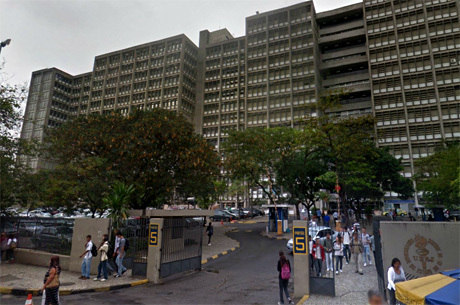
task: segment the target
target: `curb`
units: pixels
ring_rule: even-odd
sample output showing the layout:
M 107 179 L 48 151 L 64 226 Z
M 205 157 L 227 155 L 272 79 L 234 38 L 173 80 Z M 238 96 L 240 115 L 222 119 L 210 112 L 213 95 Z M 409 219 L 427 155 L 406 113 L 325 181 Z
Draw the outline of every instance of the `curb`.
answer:
M 260 235 L 264 237 L 269 239 L 280 240 L 288 240 L 292 238 L 293 237 L 285 237 L 273 236 L 269 236 L 264 233 L 266 232 L 261 232 Z
M 218 258 L 228 254 L 235 251 L 239 248 L 240 248 L 240 244 L 237 240 L 237 244 L 236 246 L 232 248 L 217 254 L 202 260 L 200 264 L 204 265 L 210 262 L 210 261 L 218 259 Z M 224 233 L 227 235 L 227 233 L 233 232 L 237 232 L 238 230 L 239 229 L 235 228 Z M 233 238 L 232 240 L 234 240 Z
M 304 301 L 307 301 L 309 297 L 308 293 L 307 295 L 305 295 L 295 304 L 298 305 L 304 305 L 302 304 L 306 302 Z
M 147 284 L 149 281 L 146 279 L 140 280 L 133 282 L 125 284 L 114 285 L 106 287 L 102 287 L 86 289 L 65 289 L 59 290 L 59 294 L 64 296 L 67 295 L 77 294 L 91 292 L 101 292 L 105 291 L 116 290 L 126 288 Z M 41 289 L 24 289 L 16 288 L 0 287 L 0 294 L 10 294 L 18 296 L 26 296 L 29 294 L 36 296 L 41 294 Z

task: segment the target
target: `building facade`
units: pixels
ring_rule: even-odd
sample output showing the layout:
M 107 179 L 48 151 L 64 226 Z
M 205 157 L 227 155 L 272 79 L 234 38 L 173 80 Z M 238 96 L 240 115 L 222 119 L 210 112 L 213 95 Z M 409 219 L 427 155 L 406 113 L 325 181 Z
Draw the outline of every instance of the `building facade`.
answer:
M 445 142 L 460 141 L 460 32 L 459 17 L 460 3 L 456 0 L 365 0 L 364 2 L 317 14 L 312 1 L 246 17 L 246 34 L 241 37 L 233 37 L 228 30 L 200 31 L 199 47 L 184 35 L 180 35 L 114 52 L 97 56 L 92 71 L 81 75 L 73 76 L 54 68 L 33 72 L 21 137 L 42 139 L 44 127 L 54 127 L 77 115 L 116 111 L 126 114 L 136 109 L 164 108 L 181 113 L 194 125 L 196 131 L 218 149 L 227 137 L 229 131 L 255 127 L 287 126 L 297 128 L 302 118 L 317 115 L 315 103 L 324 90 L 345 89 L 349 94 L 341 101 L 342 107 L 330 113 L 335 116 L 372 114 L 376 117 L 375 133 L 378 146 L 387 146 L 395 157 L 403 159 L 405 177 L 414 175 L 414 161 L 433 152 L 435 148 Z M 39 160 L 29 160 L 33 168 L 41 168 Z

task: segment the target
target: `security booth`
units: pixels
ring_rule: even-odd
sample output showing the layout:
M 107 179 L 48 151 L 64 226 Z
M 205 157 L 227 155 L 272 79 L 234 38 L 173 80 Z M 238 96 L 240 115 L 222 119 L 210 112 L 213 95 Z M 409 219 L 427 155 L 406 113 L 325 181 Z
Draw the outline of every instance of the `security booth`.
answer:
M 148 233 L 145 242 L 147 248 L 144 272 L 148 279 L 155 283 L 159 283 L 165 278 L 174 274 L 180 273 L 191 270 L 197 270 L 201 269 L 202 254 L 202 242 L 205 218 L 213 215 L 213 211 L 207 210 L 146 210 L 145 215 L 148 219 L 147 226 Z
M 272 205 L 262 205 L 262 208 L 266 208 L 269 212 L 268 219 L 268 231 L 271 232 L 284 232 L 282 233 L 288 232 L 289 227 L 288 223 L 289 215 L 289 210 L 292 209 L 292 206 L 287 204 L 282 204 Z M 280 230 L 277 229 L 280 225 Z

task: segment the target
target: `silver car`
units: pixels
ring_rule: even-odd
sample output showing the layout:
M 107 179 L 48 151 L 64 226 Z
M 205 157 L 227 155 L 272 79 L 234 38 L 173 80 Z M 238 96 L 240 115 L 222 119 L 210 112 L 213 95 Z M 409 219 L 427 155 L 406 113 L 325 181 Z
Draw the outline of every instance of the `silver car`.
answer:
M 331 234 L 331 238 L 334 242 L 338 234 L 338 233 L 333 230 L 329 227 L 323 226 L 310 226 L 308 232 L 308 236 L 312 236 L 312 240 L 315 241 L 317 237 L 319 237 L 322 244 L 324 244 L 324 240 L 326 239 L 327 232 Z M 286 246 L 289 251 L 292 252 L 293 246 L 293 240 L 292 238 L 287 242 Z

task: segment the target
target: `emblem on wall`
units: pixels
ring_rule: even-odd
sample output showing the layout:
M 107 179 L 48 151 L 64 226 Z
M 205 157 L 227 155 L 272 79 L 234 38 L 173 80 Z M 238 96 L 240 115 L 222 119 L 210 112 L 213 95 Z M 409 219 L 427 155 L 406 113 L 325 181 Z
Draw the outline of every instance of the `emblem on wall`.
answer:
M 439 272 L 442 265 L 443 254 L 439 246 L 436 242 L 431 239 L 427 238 L 417 234 L 414 238 L 408 240 L 404 248 L 404 256 L 406 261 L 406 265 L 414 272 L 421 275 L 428 275 Z

